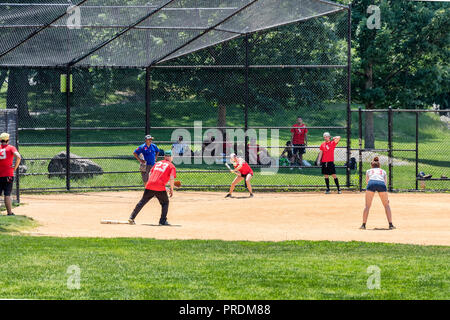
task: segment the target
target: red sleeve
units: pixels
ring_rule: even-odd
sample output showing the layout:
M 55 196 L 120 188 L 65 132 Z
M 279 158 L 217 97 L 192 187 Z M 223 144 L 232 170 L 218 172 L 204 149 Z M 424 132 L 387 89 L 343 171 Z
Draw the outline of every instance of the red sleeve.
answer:
M 338 145 L 337 144 L 333 139 L 332 143 L 334 147 Z
M 293 133 L 295 132 L 295 129 L 293 128 L 291 128 L 290 132 Z
M 19 151 L 13 146 L 12 145 L 10 149 L 12 154 L 16 153 L 17 152 Z
M 324 151 L 324 144 L 322 143 L 320 147 L 320 150 L 323 151 Z

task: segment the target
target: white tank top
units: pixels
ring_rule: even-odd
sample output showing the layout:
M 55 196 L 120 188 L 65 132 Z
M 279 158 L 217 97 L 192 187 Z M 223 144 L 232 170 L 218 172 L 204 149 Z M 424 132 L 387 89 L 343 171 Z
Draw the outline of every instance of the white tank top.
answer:
M 387 176 L 386 172 L 382 169 L 378 168 L 373 168 L 366 171 L 369 178 L 369 181 L 372 180 L 378 181 L 385 182 L 386 176 Z

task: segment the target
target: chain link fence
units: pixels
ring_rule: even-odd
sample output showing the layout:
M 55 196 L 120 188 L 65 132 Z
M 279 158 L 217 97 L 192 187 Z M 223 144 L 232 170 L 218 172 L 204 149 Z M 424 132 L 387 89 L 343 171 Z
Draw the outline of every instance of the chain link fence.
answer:
M 352 155 L 358 163 L 358 185 L 360 190 L 364 189 L 366 184 L 365 177 L 366 170 L 370 169 L 370 163 L 375 156 L 379 157 L 381 166 L 388 174 L 388 186 L 390 191 L 420 190 L 425 191 L 445 191 L 450 189 L 449 181 L 450 165 L 448 158 L 450 145 L 449 138 L 449 125 L 448 110 L 416 110 L 402 109 L 368 110 L 353 110 L 353 117 L 358 126 L 357 134 L 359 143 L 358 148 L 352 150 Z M 374 145 L 369 144 L 368 140 L 374 141 Z M 367 131 L 368 127 L 373 128 Z
M 136 147 L 144 143 L 144 135 L 154 135 L 154 142 L 160 150 L 185 150 L 182 160 L 179 153 L 174 155 L 179 178 L 186 188 L 227 188 L 233 179 L 224 165 L 230 153 L 235 152 L 247 159 L 256 173 L 252 182 L 257 189 L 315 189 L 324 187 L 320 168 L 315 164 L 324 131 L 343 137 L 336 151 L 336 164 L 341 184 L 349 188 L 356 185 L 348 163 L 350 149 L 349 40 L 349 10 L 343 10 L 333 13 L 266 30 L 255 31 L 188 54 L 179 56 L 147 68 L 108 68 L 81 66 L 69 68 L 27 68 L 11 67 L 0 70 L 6 76 L 0 94 L 4 107 L 17 109 L 19 118 L 18 143 L 28 169 L 20 174 L 20 187 L 22 192 L 104 189 L 127 189 L 142 188 L 139 164 L 132 154 Z M 300 116 L 308 129 L 305 153 L 301 161 L 281 154 L 294 151 L 285 144 L 292 139 L 292 128 Z M 103 58 L 109 51 L 106 47 L 99 52 Z M 267 169 L 272 166 L 277 166 L 276 173 Z M 134 59 L 135 53 L 130 53 L 129 59 Z M 183 143 L 176 142 L 183 135 Z

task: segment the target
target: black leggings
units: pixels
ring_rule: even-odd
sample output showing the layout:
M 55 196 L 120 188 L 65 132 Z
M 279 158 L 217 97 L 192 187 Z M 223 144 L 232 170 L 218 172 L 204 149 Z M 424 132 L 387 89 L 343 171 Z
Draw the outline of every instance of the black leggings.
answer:
M 144 193 L 141 199 L 136 206 L 132 213 L 130 217 L 131 219 L 135 219 L 138 214 L 145 205 L 154 197 L 158 199 L 160 203 L 162 208 L 160 220 L 159 222 L 161 223 L 165 223 L 167 219 L 167 216 L 169 204 L 169 199 L 166 191 L 157 191 L 146 189 L 145 189 Z

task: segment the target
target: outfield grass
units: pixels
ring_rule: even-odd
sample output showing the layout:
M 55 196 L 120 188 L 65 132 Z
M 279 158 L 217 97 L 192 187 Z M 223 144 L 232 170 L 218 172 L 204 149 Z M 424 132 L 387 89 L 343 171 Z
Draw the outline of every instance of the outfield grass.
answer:
M 14 233 L 34 228 L 39 225 L 36 221 L 31 218 L 23 216 L 12 216 L 0 215 L 0 234 L 5 233 Z
M 59 238 L 0 235 L 0 298 L 75 299 L 449 299 L 450 273 L 448 267 L 450 260 L 450 251 L 449 247 L 350 242 L 330 242 L 294 241 L 273 243 L 265 242 L 236 242 L 188 240 L 178 241 L 167 241 L 147 239 L 127 239 Z M 368 276 L 367 267 L 377 265 L 381 271 L 381 289 L 368 290 L 367 285 Z M 80 289 L 67 289 L 68 267 L 74 265 L 80 268 Z

